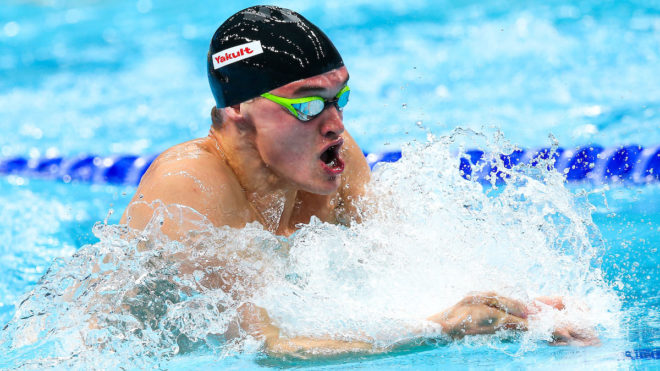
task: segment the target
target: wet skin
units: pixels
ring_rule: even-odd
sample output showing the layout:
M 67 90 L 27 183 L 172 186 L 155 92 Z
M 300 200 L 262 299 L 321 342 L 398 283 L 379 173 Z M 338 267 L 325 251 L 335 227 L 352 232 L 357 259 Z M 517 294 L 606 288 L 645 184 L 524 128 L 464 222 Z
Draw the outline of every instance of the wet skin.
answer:
M 136 230 L 143 230 L 153 216 L 152 202 L 159 200 L 166 205 L 174 204 L 187 206 L 202 214 L 212 225 L 242 228 L 248 223 L 256 221 L 275 234 L 289 236 L 299 223 L 308 223 L 312 215 L 326 222 L 348 224 L 359 221 L 354 202 L 364 195 L 370 172 L 362 151 L 344 128 L 342 112 L 332 105 L 310 121 L 301 122 L 283 107 L 269 100 L 260 97 L 222 110 L 222 123 L 212 127 L 208 136 L 177 145 L 167 150 L 155 160 L 143 177 L 133 198 L 120 222 Z M 523 303 L 488 293 L 469 296 L 447 310 L 426 319 L 439 325 L 444 333 L 455 338 L 473 334 L 489 334 L 501 329 L 526 330 L 528 309 Z M 264 309 L 247 304 L 241 308 L 242 327 L 254 335 L 263 336 L 269 353 L 305 357 L 316 354 L 328 354 L 385 351 L 374 347 L 370 341 L 341 341 L 313 338 L 283 338 Z M 293 82 L 269 92 L 275 95 L 290 98 L 318 96 L 331 100 L 348 82 L 348 71 L 343 67 L 317 76 Z M 194 226 L 166 221 L 161 230 L 172 239 L 179 239 Z M 332 154 L 337 159 L 329 165 L 322 160 L 322 155 L 332 147 L 339 149 Z M 578 336 L 571 337 L 569 330 L 562 329 L 562 342 L 581 341 Z M 182 265 L 182 273 L 186 273 L 186 267 Z
M 223 109 L 224 121 L 219 127 L 214 126 L 207 137 L 180 144 L 167 150 L 157 158 L 144 176 L 131 203 L 120 222 L 141 230 L 151 218 L 152 209 L 145 205 L 157 199 L 166 204 L 179 204 L 188 206 L 202 213 L 216 226 L 228 225 L 239 229 L 249 222 L 258 221 L 273 233 L 288 235 L 294 232 L 296 223 L 308 223 L 312 214 L 327 222 L 348 222 L 356 216 L 353 201 L 362 194 L 369 177 L 369 169 L 361 150 L 344 128 L 342 113 L 331 105 L 311 121 L 301 122 L 280 105 L 260 97 Z M 345 86 L 348 79 L 346 68 L 340 68 L 318 76 L 294 82 L 274 90 L 272 94 L 287 97 L 319 96 L 330 99 Z M 330 146 L 339 146 L 338 158 L 344 163 L 344 169 L 338 174 L 329 173 L 320 156 Z M 183 232 L 165 228 L 166 232 L 175 236 Z

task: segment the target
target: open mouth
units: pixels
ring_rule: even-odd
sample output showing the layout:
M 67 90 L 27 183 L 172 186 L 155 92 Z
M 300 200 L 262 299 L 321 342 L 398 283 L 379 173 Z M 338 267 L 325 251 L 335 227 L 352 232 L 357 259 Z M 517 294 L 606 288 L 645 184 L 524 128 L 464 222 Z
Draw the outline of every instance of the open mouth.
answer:
M 320 159 L 322 163 L 323 168 L 329 173 L 334 175 L 338 174 L 342 172 L 344 168 L 344 163 L 339 156 L 339 150 L 341 146 L 341 142 L 336 145 L 334 145 L 328 148 L 321 154 Z

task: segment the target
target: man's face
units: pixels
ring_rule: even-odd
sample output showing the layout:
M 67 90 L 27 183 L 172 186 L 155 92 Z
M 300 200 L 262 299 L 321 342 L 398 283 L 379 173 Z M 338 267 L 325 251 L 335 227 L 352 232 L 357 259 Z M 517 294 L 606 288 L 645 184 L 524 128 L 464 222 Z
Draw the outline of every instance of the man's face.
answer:
M 342 113 L 333 105 L 329 105 L 318 115 L 308 121 L 300 121 L 284 107 L 270 100 L 260 97 L 240 107 L 255 127 L 255 145 L 265 164 L 278 176 L 298 189 L 317 194 L 329 194 L 336 190 L 340 184 L 344 164 L 339 151 L 343 143 L 342 134 L 344 130 Z M 320 75 L 291 83 L 270 92 L 271 94 L 287 98 L 296 98 L 317 96 L 327 99 L 333 99 L 346 84 L 348 79 L 348 73 L 345 66 Z

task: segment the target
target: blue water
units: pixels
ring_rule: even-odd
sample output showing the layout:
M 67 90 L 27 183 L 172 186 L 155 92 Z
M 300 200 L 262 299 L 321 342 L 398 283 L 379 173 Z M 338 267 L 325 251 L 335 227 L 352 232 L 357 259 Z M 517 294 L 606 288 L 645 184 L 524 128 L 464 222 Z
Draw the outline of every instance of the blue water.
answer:
M 366 151 L 396 150 L 405 142 L 425 140 L 428 131 L 441 136 L 457 126 L 491 132 L 496 126 L 509 141 L 526 148 L 550 145 L 550 133 L 565 148 L 594 143 L 609 146 L 623 144 L 660 145 L 660 2 L 530 2 L 514 5 L 509 3 L 389 1 L 315 4 L 299 1 L 277 3 L 297 10 L 321 27 L 335 42 L 350 70 L 352 97 L 345 114 L 346 127 Z M 121 153 L 154 154 L 183 140 L 207 135 L 212 98 L 206 80 L 206 52 L 212 31 L 230 14 L 254 3 L 236 1 L 183 3 L 175 1 L 55 1 L 26 2 L 9 0 L 0 11 L 0 157 Z M 641 188 L 586 189 L 594 208 L 592 216 L 603 238 L 599 254 L 605 278 L 622 301 L 621 336 L 608 339 L 598 348 L 557 348 L 545 346 L 518 356 L 516 342 L 485 346 L 465 344 L 426 348 L 385 356 L 293 365 L 308 367 L 402 368 L 533 367 L 539 364 L 577 368 L 660 368 L 656 355 L 660 344 L 659 285 L 660 187 L 651 185 Z M 22 295 L 32 289 L 56 257 L 68 257 L 85 244 L 99 241 L 91 232 L 96 221 L 116 222 L 135 189 L 120 187 L 62 183 L 11 176 L 0 179 L 0 323 L 9 322 Z M 240 355 L 223 359 L 221 365 L 235 368 L 281 366 L 277 361 Z M 173 359 L 166 367 L 217 366 L 217 357 L 206 354 L 192 354 Z

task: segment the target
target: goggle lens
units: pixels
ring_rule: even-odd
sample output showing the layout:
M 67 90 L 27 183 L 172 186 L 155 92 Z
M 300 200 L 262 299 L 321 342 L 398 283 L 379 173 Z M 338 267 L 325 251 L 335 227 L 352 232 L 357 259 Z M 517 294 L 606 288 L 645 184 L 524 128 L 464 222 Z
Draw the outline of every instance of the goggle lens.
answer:
M 321 113 L 325 106 L 325 102 L 321 99 L 316 99 L 305 103 L 295 104 L 292 105 L 298 112 L 306 116 L 315 116 Z
M 337 97 L 337 103 L 338 108 L 343 109 L 347 104 L 349 100 L 350 90 L 346 90 Z
M 337 95 L 335 99 L 329 100 L 319 97 L 314 97 L 291 99 L 275 96 L 268 93 L 262 94 L 262 97 L 266 98 L 285 107 L 295 116 L 302 121 L 308 121 L 312 119 L 323 111 L 327 105 L 334 104 L 340 112 L 345 107 L 349 100 L 350 90 L 346 85 Z M 298 103 L 292 103 L 296 101 L 304 100 L 304 102 Z

